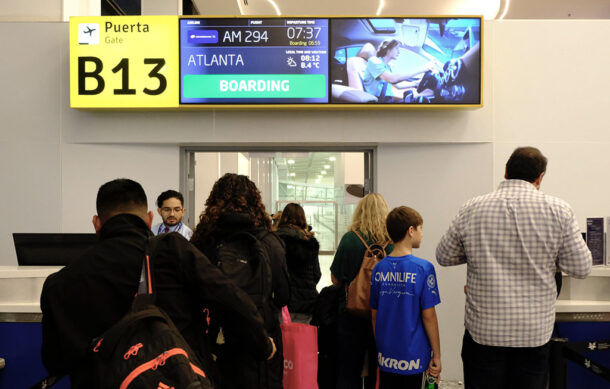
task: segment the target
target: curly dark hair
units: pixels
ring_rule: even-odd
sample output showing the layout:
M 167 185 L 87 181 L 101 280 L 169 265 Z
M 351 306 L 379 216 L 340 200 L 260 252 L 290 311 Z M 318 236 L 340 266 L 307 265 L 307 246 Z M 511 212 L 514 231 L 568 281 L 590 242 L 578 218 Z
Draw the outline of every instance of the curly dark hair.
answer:
M 267 213 L 261 198 L 260 192 L 252 181 L 247 176 L 228 173 L 216 181 L 205 204 L 205 208 L 199 218 L 199 222 L 190 241 L 197 245 L 197 242 L 203 242 L 217 226 L 218 221 L 221 215 L 226 212 L 247 214 L 249 218 L 253 223 L 255 227 L 264 227 L 271 230 L 271 218 Z

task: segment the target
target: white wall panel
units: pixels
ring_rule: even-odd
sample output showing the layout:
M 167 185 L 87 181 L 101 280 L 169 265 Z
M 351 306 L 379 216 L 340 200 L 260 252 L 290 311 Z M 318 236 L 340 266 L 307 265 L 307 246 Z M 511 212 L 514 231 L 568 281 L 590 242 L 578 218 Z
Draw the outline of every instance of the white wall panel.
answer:
M 78 145 L 64 144 L 62 148 L 62 169 L 63 179 L 61 191 L 62 195 L 61 232 L 94 232 L 91 222 L 93 214 L 96 214 L 95 201 L 98 189 L 104 183 L 116 178 L 130 178 L 140 183 L 146 192 L 149 209 L 153 211 L 155 217 L 153 223 L 161 222 L 161 217 L 157 214 L 155 202 L 159 194 L 168 189 L 179 190 L 179 148 L 175 145 Z
M 61 85 L 66 81 L 60 64 L 62 57 L 67 57 L 68 48 L 64 41 L 64 35 L 68 33 L 67 23 L 0 23 L 0 45 L 2 52 L 0 63 L 0 140 L 15 141 L 43 141 L 58 144 L 60 140 L 60 106 Z
M 0 226 L 0 266 L 9 265 L 17 265 L 12 233 L 16 232 L 25 233 L 40 233 L 59 232 L 62 220 L 61 209 L 61 174 L 59 144 L 25 139 L 24 141 L 0 142 L 0 188 L 2 188 L 2 201 L 0 201 L 0 212 L 2 219 Z
M 0 2 L 0 21 L 4 20 L 9 21 L 58 21 L 62 19 L 62 0 L 40 0 L 18 1 L 12 1 L 4 0 Z
M 493 52 L 495 68 L 493 75 L 493 98 L 495 141 L 542 142 L 548 141 L 579 142 L 610 141 L 608 121 L 604 119 L 610 106 L 610 79 L 605 72 L 610 66 L 610 46 L 605 38 L 610 34 L 610 22 L 606 20 L 580 20 L 576 21 L 501 21 L 494 24 L 494 39 Z

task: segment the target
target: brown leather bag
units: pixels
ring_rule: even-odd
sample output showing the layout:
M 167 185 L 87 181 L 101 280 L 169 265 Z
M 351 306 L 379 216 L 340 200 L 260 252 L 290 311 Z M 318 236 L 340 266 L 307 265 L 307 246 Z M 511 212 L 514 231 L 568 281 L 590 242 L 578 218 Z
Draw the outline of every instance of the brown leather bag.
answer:
M 362 263 L 359 272 L 346 289 L 347 296 L 346 301 L 346 310 L 353 315 L 366 318 L 370 317 L 371 312 L 370 305 L 370 293 L 372 270 L 377 263 L 386 256 L 385 250 L 389 242 L 386 242 L 383 246 L 378 244 L 373 244 L 369 246 L 359 233 L 355 232 L 366 248 Z

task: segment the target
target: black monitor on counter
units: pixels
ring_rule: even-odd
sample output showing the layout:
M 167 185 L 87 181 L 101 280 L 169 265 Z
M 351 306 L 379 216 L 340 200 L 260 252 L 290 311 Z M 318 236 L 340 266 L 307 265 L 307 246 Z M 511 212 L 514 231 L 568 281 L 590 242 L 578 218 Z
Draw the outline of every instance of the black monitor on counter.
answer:
M 93 233 L 13 233 L 13 238 L 19 267 L 20 266 L 64 266 L 69 264 L 75 260 L 84 252 L 98 241 L 97 235 Z

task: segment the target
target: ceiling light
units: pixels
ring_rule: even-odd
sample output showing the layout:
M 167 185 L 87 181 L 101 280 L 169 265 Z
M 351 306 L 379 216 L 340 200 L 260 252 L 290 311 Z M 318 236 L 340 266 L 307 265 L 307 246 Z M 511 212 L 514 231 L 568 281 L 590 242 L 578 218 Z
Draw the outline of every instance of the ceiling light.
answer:
M 287 161 L 287 163 L 292 165 L 292 164 L 296 163 L 294 162 L 296 161 L 291 159 Z
M 329 158 L 330 161 L 334 161 L 337 159 L 333 156 L 332 156 L 330 157 Z
M 378 10 L 377 8 L 376 16 L 379 16 L 381 14 L 382 10 L 383 9 L 385 4 L 384 0 L 380 0 L 379 3 Z
M 323 178 L 323 176 L 322 175 L 318 175 L 318 178 Z
M 294 186 L 292 185 L 287 185 L 287 188 L 290 189 L 294 188 Z
M 498 16 L 497 17 L 498 20 L 503 20 L 506 15 L 508 11 L 510 4 L 510 0 L 504 0 L 504 4 L 503 5 L 504 7 L 501 14 Z
M 296 173 L 292 172 L 294 173 L 289 173 L 289 176 L 294 177 L 295 177 Z
M 322 175 L 326 175 L 327 173 L 327 171 L 326 170 L 322 170 L 321 173 Z
M 317 184 L 321 183 L 320 182 L 320 179 L 316 179 L 315 182 Z
M 324 165 L 324 169 L 330 169 L 330 165 Z
M 268 1 L 274 8 L 278 16 L 282 15 L 280 10 L 276 3 L 272 0 L 268 0 Z

